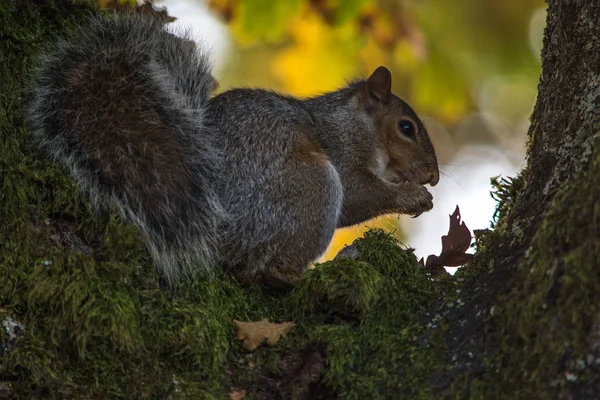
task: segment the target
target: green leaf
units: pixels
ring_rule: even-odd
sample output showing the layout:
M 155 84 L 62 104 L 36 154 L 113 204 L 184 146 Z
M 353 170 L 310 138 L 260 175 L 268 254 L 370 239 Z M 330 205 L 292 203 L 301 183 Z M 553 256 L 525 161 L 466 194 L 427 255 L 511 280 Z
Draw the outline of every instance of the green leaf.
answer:
M 290 21 L 298 15 L 302 9 L 303 0 L 297 0 L 274 1 L 270 0 L 240 0 L 236 5 L 234 12 L 233 30 L 238 40 L 243 43 L 247 43 L 260 39 L 270 41 L 275 41 L 282 38 Z
M 342 25 L 352 20 L 368 5 L 372 3 L 372 0 L 341 0 L 336 3 L 334 18 L 334 23 Z

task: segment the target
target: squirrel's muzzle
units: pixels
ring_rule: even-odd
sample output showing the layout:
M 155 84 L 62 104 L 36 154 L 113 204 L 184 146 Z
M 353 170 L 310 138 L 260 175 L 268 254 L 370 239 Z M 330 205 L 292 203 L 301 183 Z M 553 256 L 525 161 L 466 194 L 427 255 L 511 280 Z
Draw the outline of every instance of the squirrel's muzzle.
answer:
M 436 185 L 439 181 L 439 171 L 436 165 L 435 169 L 429 172 L 429 178 L 427 182 L 424 183 L 429 183 L 432 187 Z
M 428 165 L 421 167 L 416 175 L 417 179 L 414 179 L 421 185 L 428 184 L 433 187 L 439 182 L 439 172 L 437 164 L 432 166 Z

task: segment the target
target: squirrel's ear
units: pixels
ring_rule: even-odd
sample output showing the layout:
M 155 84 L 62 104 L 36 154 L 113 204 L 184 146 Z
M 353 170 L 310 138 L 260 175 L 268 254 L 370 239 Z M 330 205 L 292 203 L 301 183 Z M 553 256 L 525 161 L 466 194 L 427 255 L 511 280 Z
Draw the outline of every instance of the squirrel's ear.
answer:
M 391 93 L 391 73 L 385 66 L 380 66 L 375 70 L 367 80 L 367 89 L 370 96 L 380 102 L 387 103 L 388 100 Z

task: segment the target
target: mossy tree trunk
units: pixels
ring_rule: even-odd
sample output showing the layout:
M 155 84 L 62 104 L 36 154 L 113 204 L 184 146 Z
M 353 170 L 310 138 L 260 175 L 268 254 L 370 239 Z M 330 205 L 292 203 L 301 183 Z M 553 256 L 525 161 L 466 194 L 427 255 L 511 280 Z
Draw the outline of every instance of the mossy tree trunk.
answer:
M 449 318 L 447 337 L 450 371 L 440 383 L 447 388 L 452 385 L 455 393 L 470 394 L 477 398 L 600 398 L 600 200 L 600 2 L 593 0 L 549 0 L 542 58 L 542 71 L 527 144 L 527 165 L 519 176 L 501 190 L 500 220 L 495 231 L 482 236 L 476 260 L 464 270 L 460 309 L 444 306 Z
M 376 234 L 359 246 L 363 259 L 325 264 L 311 272 L 291 296 L 268 292 L 259 287 L 243 288 L 223 274 L 212 280 L 201 279 L 172 291 L 161 289 L 136 232 L 113 215 L 93 214 L 64 172 L 33 151 L 22 114 L 26 73 L 48 32 L 64 29 L 88 7 L 64 2 L 9 1 L 0 5 L 1 68 L 0 73 L 0 175 L 2 192 L 0 196 L 0 324 L 0 397 L 111 398 L 225 398 L 233 388 L 246 388 L 254 398 L 279 398 L 294 394 L 308 398 L 390 398 L 438 398 L 444 395 L 461 398 L 600 398 L 600 3 L 596 0 L 549 0 L 539 91 L 529 135 L 527 165 L 521 174 L 501 189 L 500 219 L 494 232 L 479 232 L 477 257 L 452 279 L 433 284 L 416 265 L 413 256 Z M 296 330 L 278 346 L 245 353 L 235 339 L 231 320 L 256 320 L 266 318 L 297 321 Z

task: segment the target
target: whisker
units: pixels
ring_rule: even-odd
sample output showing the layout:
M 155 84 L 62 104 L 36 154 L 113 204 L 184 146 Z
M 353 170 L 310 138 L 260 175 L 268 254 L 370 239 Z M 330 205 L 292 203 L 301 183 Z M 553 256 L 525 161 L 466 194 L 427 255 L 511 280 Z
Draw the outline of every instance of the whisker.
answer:
M 444 172 L 442 170 L 441 175 L 444 177 L 449 179 L 455 183 L 459 184 L 459 181 L 457 179 L 453 174 Z
M 453 173 L 449 171 L 444 169 L 440 169 L 440 173 L 441 175 L 450 179 L 460 187 L 461 189 L 466 191 L 467 190 L 465 186 L 459 181 Z
M 446 167 L 450 167 L 467 168 L 472 168 L 473 166 L 472 164 L 468 164 L 452 163 L 447 163 L 443 165 Z

